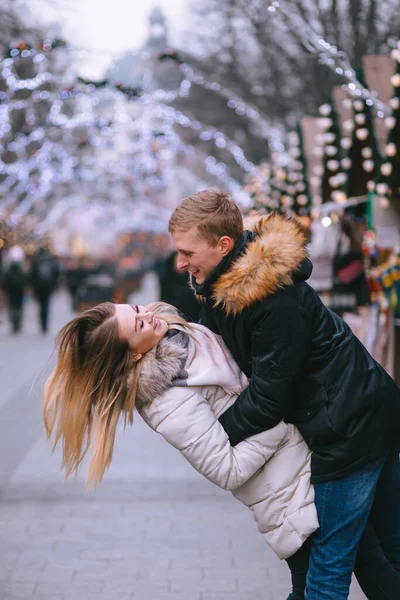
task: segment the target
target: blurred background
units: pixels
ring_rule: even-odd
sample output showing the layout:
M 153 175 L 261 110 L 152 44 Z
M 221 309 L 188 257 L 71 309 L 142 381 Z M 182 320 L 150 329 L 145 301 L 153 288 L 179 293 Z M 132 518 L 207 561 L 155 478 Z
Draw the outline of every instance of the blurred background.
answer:
M 61 484 L 57 458 L 50 459 L 41 426 L 41 388 L 53 363 L 54 334 L 75 314 L 103 300 L 144 304 L 160 298 L 176 305 L 190 320 L 197 320 L 198 308 L 189 290 L 186 275 L 177 271 L 166 224 L 173 209 L 186 195 L 210 187 L 229 191 L 247 218 L 256 213 L 282 212 L 299 219 L 309 234 L 309 252 L 315 266 L 311 283 L 326 304 L 345 318 L 376 359 L 400 383 L 400 0 L 202 0 L 171 0 L 101 3 L 89 0 L 2 0 L 0 7 L 0 458 L 0 515 L 5 531 L 0 580 L 1 598 L 92 598 L 79 566 L 90 564 L 94 579 L 101 580 L 111 549 L 88 551 L 87 540 L 93 534 L 89 516 L 107 521 L 110 505 L 119 517 L 110 521 L 110 537 L 115 533 L 115 550 L 124 534 L 124 518 L 134 496 L 144 512 L 149 500 L 159 503 L 160 515 L 168 509 L 160 497 L 175 486 L 201 511 L 208 507 L 217 515 L 207 535 L 208 519 L 204 515 L 203 536 L 191 544 L 199 550 L 193 570 L 205 574 L 225 552 L 216 547 L 212 566 L 204 562 L 218 524 L 230 558 L 219 570 L 238 581 L 235 590 L 202 576 L 211 589 L 198 587 L 202 600 L 213 598 L 262 598 L 265 585 L 278 592 L 287 574 L 256 544 L 253 529 L 246 556 L 269 564 L 269 573 L 239 581 L 234 561 L 244 560 L 232 539 L 246 535 L 241 528 L 241 512 L 205 482 L 194 480 L 176 455 L 167 453 L 162 469 L 148 466 L 147 432 L 140 432 L 135 447 L 142 461 L 131 465 L 127 440 L 100 495 L 100 504 L 88 504 L 81 484 Z M 104 581 L 95 598 L 159 598 L 180 596 L 173 588 L 112 593 Z M 171 531 L 187 510 L 186 503 L 169 506 Z M 192 566 L 185 562 L 177 569 L 176 577 Z M 147 498 L 140 485 L 154 483 Z M 233 536 L 230 518 L 240 523 Z M 173 486 L 156 488 L 160 478 Z M 110 570 L 109 581 L 115 580 L 117 570 Z M 159 562 L 166 547 L 159 543 Z

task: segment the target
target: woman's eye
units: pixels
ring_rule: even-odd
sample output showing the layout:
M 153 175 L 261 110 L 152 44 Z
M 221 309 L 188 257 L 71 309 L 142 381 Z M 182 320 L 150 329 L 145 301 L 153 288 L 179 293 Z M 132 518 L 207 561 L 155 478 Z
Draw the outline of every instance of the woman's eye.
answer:
M 142 319 L 140 328 L 143 329 L 144 325 L 144 323 Z

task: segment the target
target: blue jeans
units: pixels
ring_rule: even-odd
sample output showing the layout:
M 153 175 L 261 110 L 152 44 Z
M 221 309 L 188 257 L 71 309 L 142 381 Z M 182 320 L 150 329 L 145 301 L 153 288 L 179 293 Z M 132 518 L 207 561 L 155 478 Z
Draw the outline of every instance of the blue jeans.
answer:
M 393 570 L 400 571 L 400 474 L 399 453 L 396 451 L 379 460 L 372 463 L 345 478 L 315 485 L 315 501 L 319 519 L 320 527 L 313 536 L 305 596 L 306 600 L 347 600 L 349 591 L 352 573 L 355 567 L 358 546 L 369 517 L 382 549 Z M 371 582 L 371 573 L 366 565 L 368 557 L 367 553 L 357 566 L 356 575 L 365 591 Z

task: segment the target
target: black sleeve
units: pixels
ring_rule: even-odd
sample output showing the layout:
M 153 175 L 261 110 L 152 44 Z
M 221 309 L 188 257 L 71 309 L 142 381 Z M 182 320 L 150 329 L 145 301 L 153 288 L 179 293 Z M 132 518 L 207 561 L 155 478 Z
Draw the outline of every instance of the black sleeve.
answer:
M 290 411 L 296 391 L 294 385 L 303 368 L 304 361 L 308 351 L 311 336 L 310 328 L 305 321 L 304 314 L 294 301 L 272 305 L 265 312 L 254 315 L 252 334 L 252 372 L 249 386 L 241 393 L 236 401 L 219 419 L 229 437 L 231 444 L 234 445 L 251 436 L 274 427 L 284 419 Z

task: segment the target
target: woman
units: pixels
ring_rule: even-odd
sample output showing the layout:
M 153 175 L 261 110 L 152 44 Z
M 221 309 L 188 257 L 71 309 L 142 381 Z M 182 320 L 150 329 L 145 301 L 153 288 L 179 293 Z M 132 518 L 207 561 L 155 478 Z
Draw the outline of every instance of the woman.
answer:
M 61 439 L 63 444 L 63 466 L 67 476 L 78 470 L 84 456 L 91 447 L 88 482 L 92 486 L 98 485 L 111 462 L 117 422 L 122 414 L 131 423 L 135 406 L 147 424 L 181 452 L 196 470 L 220 487 L 230 491 L 252 510 L 259 529 L 266 541 L 279 558 L 287 559 L 292 573 L 293 590 L 289 600 L 302 600 L 308 561 L 308 540 L 318 526 L 313 491 L 310 481 L 310 452 L 294 425 L 281 423 L 273 429 L 254 436 L 232 448 L 218 418 L 235 400 L 238 394 L 248 383 L 219 337 L 200 325 L 188 325 L 171 306 L 159 302 L 147 308 L 122 304 L 103 303 L 76 317 L 62 329 L 58 337 L 58 365 L 46 384 L 44 399 L 44 419 L 48 435 L 55 434 L 54 447 Z M 382 600 L 385 596 L 374 596 Z

